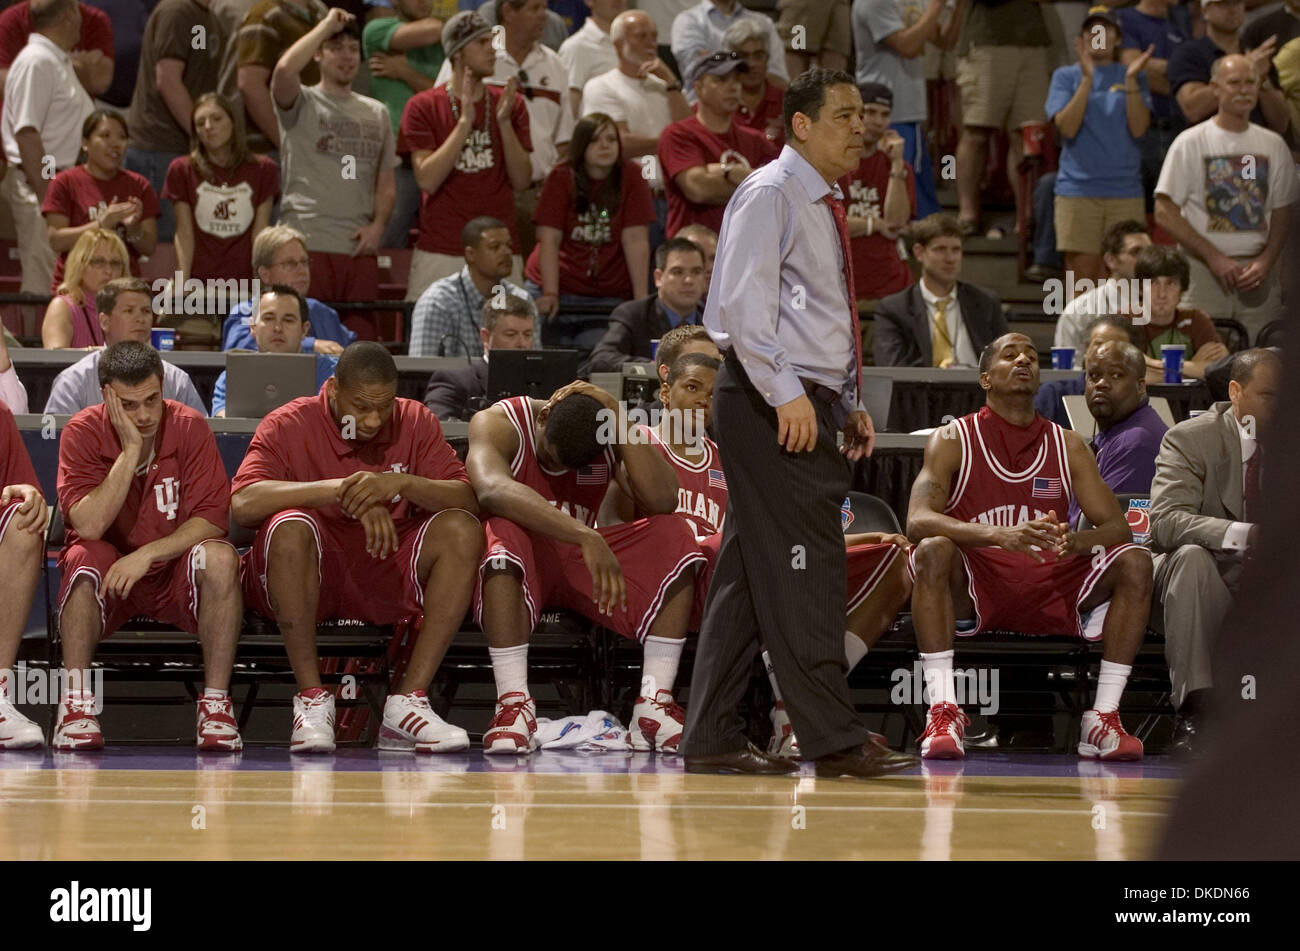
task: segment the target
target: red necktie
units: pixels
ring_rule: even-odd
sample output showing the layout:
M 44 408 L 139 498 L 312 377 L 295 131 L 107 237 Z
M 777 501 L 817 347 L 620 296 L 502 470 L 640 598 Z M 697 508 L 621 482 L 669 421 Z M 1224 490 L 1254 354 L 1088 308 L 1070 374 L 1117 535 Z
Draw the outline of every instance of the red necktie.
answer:
M 1257 445 L 1255 451 L 1246 464 L 1244 491 L 1245 510 L 1244 515 L 1245 520 L 1249 522 L 1258 522 L 1262 513 L 1260 509 L 1260 473 L 1262 465 L 1262 449 Z
M 854 364 L 856 369 L 855 384 L 855 398 L 861 400 L 861 340 L 859 319 L 856 304 L 855 287 L 852 266 L 852 258 L 846 212 L 842 203 L 835 199 L 832 192 L 828 192 L 822 200 L 831 208 L 838 231 L 842 253 L 844 275 L 847 293 L 847 302 L 852 321 L 854 352 Z

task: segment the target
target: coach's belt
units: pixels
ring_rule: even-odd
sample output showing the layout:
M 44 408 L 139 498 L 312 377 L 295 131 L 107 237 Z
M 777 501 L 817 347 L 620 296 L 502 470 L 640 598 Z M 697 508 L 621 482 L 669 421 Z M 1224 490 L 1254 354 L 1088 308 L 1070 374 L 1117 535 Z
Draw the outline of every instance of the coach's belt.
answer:
M 842 396 L 841 392 L 819 383 L 810 380 L 800 379 L 806 392 L 810 397 L 831 405 L 835 405 L 841 401 Z

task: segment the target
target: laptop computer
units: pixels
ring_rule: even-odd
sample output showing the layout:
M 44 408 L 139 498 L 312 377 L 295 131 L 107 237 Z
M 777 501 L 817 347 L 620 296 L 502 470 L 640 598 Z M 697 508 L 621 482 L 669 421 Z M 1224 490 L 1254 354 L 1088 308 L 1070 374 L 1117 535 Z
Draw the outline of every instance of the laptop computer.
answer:
M 314 354 L 292 354 L 260 353 L 253 351 L 232 351 L 227 353 L 226 415 L 230 417 L 261 418 L 295 398 L 314 395 L 318 392 L 316 358 Z
M 490 404 L 504 398 L 523 395 L 542 400 L 548 399 L 556 390 L 578 378 L 579 351 L 570 349 L 538 350 L 508 349 L 495 350 L 489 352 L 488 365 L 487 398 Z

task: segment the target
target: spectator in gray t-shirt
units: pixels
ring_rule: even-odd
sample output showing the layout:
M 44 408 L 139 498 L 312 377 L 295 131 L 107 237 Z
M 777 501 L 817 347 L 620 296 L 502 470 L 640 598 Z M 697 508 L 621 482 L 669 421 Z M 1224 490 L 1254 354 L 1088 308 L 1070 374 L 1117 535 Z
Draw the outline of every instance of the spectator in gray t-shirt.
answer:
M 281 56 L 272 75 L 271 90 L 281 134 L 282 192 L 280 220 L 305 234 L 313 273 L 309 296 L 327 301 L 374 300 L 378 296 L 378 246 L 395 201 L 395 144 L 391 121 L 384 104 L 353 92 L 350 87 L 360 65 L 360 31 L 354 16 L 336 8 Z M 320 67 L 320 84 L 302 88 L 298 74 L 314 58 Z M 354 326 L 364 337 L 374 335 Z

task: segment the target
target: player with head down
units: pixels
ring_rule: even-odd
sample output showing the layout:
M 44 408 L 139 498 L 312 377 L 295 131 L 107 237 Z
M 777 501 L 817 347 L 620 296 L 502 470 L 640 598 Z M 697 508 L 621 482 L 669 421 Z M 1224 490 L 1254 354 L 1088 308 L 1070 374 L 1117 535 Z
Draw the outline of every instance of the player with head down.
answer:
M 290 749 L 296 752 L 327 752 L 334 749 L 334 695 L 321 685 L 316 643 L 316 624 L 329 619 L 356 619 L 380 625 L 422 616 L 418 636 L 398 691 L 386 698 L 379 749 L 431 753 L 454 752 L 469 747 L 468 733 L 434 714 L 425 691 L 466 614 L 484 544 L 476 500 L 463 467 L 443 435 L 438 419 L 418 401 L 396 397 L 397 370 L 391 354 L 376 342 L 358 342 L 347 347 L 317 396 L 296 399 L 269 414 L 259 425 L 233 483 L 232 511 L 239 524 L 259 528 L 256 540 L 243 560 L 243 585 L 248 602 L 257 612 L 278 622 L 297 683 Z
M 38 581 L 43 558 L 48 508 L 12 412 L 5 403 L 0 402 L 0 485 L 3 489 L 0 495 L 0 750 L 35 747 L 43 744 L 44 736 L 40 726 L 19 712 L 13 704 L 14 685 L 10 679 Z
M 698 630 L 719 548 L 728 497 L 724 465 L 716 443 L 704 433 L 712 418 L 712 393 L 720 361 L 704 353 L 694 352 L 679 356 L 668 371 L 658 397 L 667 411 L 648 435 L 667 462 L 675 468 L 679 486 L 677 512 L 690 522 L 708 562 L 697 578 L 690 630 Z M 884 533 L 846 533 L 847 587 L 845 646 L 846 676 L 866 654 L 869 648 L 888 629 L 908 599 L 911 587 L 906 567 L 907 540 L 904 536 Z M 771 713 L 773 733 L 768 750 L 772 755 L 793 758 L 799 757 L 798 742 L 783 703 L 772 666 L 764 650 L 764 662 L 777 699 Z M 601 526 L 633 520 L 639 514 L 634 501 L 623 491 L 621 480 L 612 483 L 600 513 Z
M 924 758 L 961 758 L 966 718 L 957 703 L 953 666 L 953 640 L 959 622 L 964 635 L 993 630 L 1075 636 L 1104 643 L 1095 706 L 1083 714 L 1080 757 L 1132 761 L 1142 757 L 1142 742 L 1125 731 L 1117 710 L 1134 658 L 1146 630 L 1152 586 L 1151 553 L 1135 545 L 1123 511 L 1098 472 L 1096 461 L 1081 437 L 1037 415 L 1032 402 L 1039 385 L 1038 353 L 1029 337 L 1011 332 L 990 343 L 981 355 L 979 381 L 986 394 L 986 406 L 935 431 L 927 442 L 922 470 L 912 490 L 907 528 L 914 545 L 909 563 L 914 579 L 912 610 L 930 710 L 920 749 Z M 1074 533 L 1063 519 L 1073 497 L 1094 528 Z
M 498 693 L 496 712 L 483 741 L 486 753 L 525 754 L 537 749 L 535 707 L 528 685 L 526 645 L 544 607 L 555 606 L 577 611 L 593 621 L 644 644 L 642 692 L 636 701 L 628 740 L 634 749 L 675 753 L 684 727 L 684 711 L 673 701 L 672 690 L 691 612 L 696 568 L 704 560 L 689 524 L 672 514 L 677 504 L 677 483 L 672 469 L 653 446 L 608 437 L 619 406 L 608 393 L 580 380 L 561 388 L 546 402 L 522 396 L 503 400 L 476 415 L 470 423 L 467 469 L 486 519 L 487 548 L 482 563 L 474 613 L 488 639 Z M 650 516 L 628 524 L 596 529 L 597 511 L 621 464 L 626 474 L 627 491 Z

